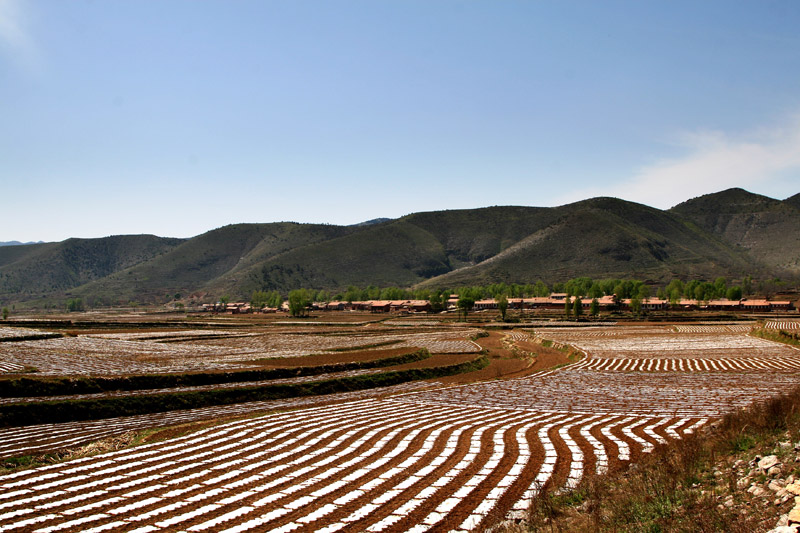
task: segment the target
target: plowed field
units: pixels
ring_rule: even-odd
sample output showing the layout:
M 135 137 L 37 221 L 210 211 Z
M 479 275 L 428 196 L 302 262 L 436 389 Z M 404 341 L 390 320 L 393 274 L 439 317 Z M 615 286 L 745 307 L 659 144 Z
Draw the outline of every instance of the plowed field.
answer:
M 481 531 L 499 519 L 525 516 L 531 496 L 545 487 L 568 488 L 576 485 L 585 474 L 622 466 L 661 443 L 693 431 L 730 410 L 776 394 L 799 383 L 800 350 L 755 338 L 735 329 L 712 331 L 653 326 L 643 327 L 610 326 L 601 328 L 539 328 L 506 336 L 509 341 L 528 343 L 534 336 L 577 347 L 587 355 L 580 363 L 516 378 L 450 386 L 433 383 L 327 398 L 329 405 L 310 405 L 314 400 L 272 402 L 259 408 L 296 409 L 217 425 L 173 439 L 0 476 L 0 531 L 327 531 Z M 15 441 L 18 449 L 49 433 L 71 434 L 66 425 L 41 426 L 0 431 L 0 443 Z M 91 423 L 99 434 L 103 425 L 95 422 L 71 425 L 88 431 Z M 256 405 L 226 406 L 227 411 L 255 409 Z M 192 412 L 168 414 L 190 420 Z M 443 331 L 432 341 L 449 340 Z M 125 418 L 103 424 L 126 424 Z M 236 339 L 219 340 L 225 347 Z M 247 343 L 263 342 L 247 336 Z

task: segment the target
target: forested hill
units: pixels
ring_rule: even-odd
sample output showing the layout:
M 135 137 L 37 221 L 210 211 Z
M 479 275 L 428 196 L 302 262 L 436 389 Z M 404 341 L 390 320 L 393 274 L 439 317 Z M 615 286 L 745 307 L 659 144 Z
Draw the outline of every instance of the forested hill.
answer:
M 82 297 L 87 303 L 158 302 L 176 295 L 207 301 L 222 296 L 247 298 L 255 290 L 288 290 L 300 287 L 336 290 L 352 285 L 453 287 L 466 284 L 556 282 L 579 276 L 633 278 L 664 282 L 676 277 L 698 279 L 789 276 L 800 276 L 800 194 L 782 201 L 734 189 L 692 199 L 665 211 L 613 198 L 595 198 L 553 208 L 512 206 L 416 213 L 395 220 L 381 219 L 353 226 L 286 223 L 240 224 L 223 227 L 187 240 L 144 236 L 122 236 L 99 239 L 70 239 L 64 242 L 0 247 L 0 304 L 25 302 L 62 304 L 65 298 Z

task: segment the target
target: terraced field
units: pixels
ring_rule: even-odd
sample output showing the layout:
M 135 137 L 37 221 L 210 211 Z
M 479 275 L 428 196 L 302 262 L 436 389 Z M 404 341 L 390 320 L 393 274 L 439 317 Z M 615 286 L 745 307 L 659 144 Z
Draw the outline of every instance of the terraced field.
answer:
M 280 412 L 228 422 L 172 439 L 0 476 L 0 531 L 461 531 L 482 530 L 501 519 L 524 517 L 532 495 L 545 488 L 569 489 L 589 473 L 620 467 L 663 442 L 696 430 L 723 413 L 797 385 L 800 350 L 750 337 L 738 330 L 683 329 L 667 326 L 611 326 L 599 328 L 537 328 L 507 335 L 510 342 L 539 338 L 573 346 L 587 353 L 582 362 L 518 378 L 448 386 L 433 382 L 328 397 L 324 406 L 317 397 L 217 408 L 215 416 L 270 408 Z M 85 432 L 136 428 L 134 417 L 109 421 L 0 430 L 0 443 L 9 443 L 6 454 L 37 442 L 45 449 L 47 434 L 79 439 Z M 198 419 L 192 411 L 161 414 L 161 424 Z M 453 332 L 439 331 L 430 341 L 458 341 Z M 218 339 L 221 348 L 233 346 L 237 339 Z M 252 336 L 243 338 L 249 351 L 259 340 Z M 366 344 L 357 334 L 349 345 Z
M 800 329 L 800 320 L 788 320 L 776 321 L 767 321 L 764 326 L 769 329 L 797 330 Z
M 254 367 L 247 361 L 256 359 L 305 356 L 332 350 L 347 349 L 358 345 L 391 343 L 394 347 L 410 347 L 427 348 L 433 353 L 478 353 L 480 348 L 468 339 L 479 331 L 473 328 L 438 331 L 409 331 L 394 328 L 359 330 L 351 335 L 321 335 L 318 329 L 311 331 L 277 331 L 269 330 L 246 334 L 238 333 L 223 336 L 220 332 L 194 331 L 182 331 L 171 334 L 157 333 L 111 333 L 15 342 L 0 342 L 0 372 L 15 372 L 26 366 L 36 368 L 37 375 L 117 375 L 171 373 L 216 370 L 240 370 Z

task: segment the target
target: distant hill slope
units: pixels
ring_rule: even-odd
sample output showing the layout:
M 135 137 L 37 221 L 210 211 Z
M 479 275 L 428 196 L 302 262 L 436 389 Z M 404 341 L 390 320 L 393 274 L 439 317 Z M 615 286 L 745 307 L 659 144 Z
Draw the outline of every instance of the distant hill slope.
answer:
M 784 203 L 792 206 L 800 210 L 800 193 L 799 193 L 784 200 Z
M 4 242 L 0 242 L 0 247 L 7 246 L 15 246 L 31 244 L 38 244 L 42 242 L 43 241 L 34 242 L 30 242 L 10 241 L 2 241 Z
M 501 252 L 475 265 L 463 268 L 425 282 L 429 286 L 451 286 L 469 283 L 522 282 L 541 279 L 549 283 L 579 276 L 602 277 L 632 277 L 654 280 L 668 280 L 674 277 L 713 277 L 721 273 L 741 275 L 759 269 L 756 264 L 719 239 L 686 225 L 680 218 L 653 208 L 613 198 L 596 198 L 552 209 L 547 215 L 552 221 Z
M 153 259 L 182 243 L 183 239 L 162 238 L 150 235 L 131 235 L 91 239 L 69 239 L 62 242 L 0 247 L 0 299 L 16 301 L 60 295 L 72 289 L 130 267 Z
M 691 221 L 700 228 L 748 251 L 751 256 L 772 271 L 779 272 L 800 273 L 800 211 L 797 206 L 800 195 L 796 195 L 784 201 L 777 200 L 748 192 L 742 189 L 736 188 L 688 200 L 672 208 L 671 212 Z
M 219 228 L 187 240 L 140 236 L 111 237 L 103 239 L 72 239 L 59 243 L 0 247 L 0 303 L 40 300 L 51 301 L 78 295 L 93 303 L 162 302 L 178 293 L 207 301 L 224 295 L 237 299 L 247 298 L 255 290 L 279 290 L 284 293 L 299 287 L 339 290 L 351 285 L 456 287 L 460 285 L 505 282 L 563 281 L 576 276 L 607 277 L 632 277 L 654 281 L 667 281 L 674 277 L 712 279 L 716 277 L 769 276 L 800 272 L 800 210 L 795 206 L 797 195 L 782 202 L 736 189 L 693 199 L 665 211 L 613 198 L 596 198 L 554 208 L 512 206 L 416 213 L 398 219 L 353 226 L 290 223 L 238 224 Z
M 185 242 L 159 257 L 91 283 L 75 291 L 76 295 L 115 301 L 139 300 L 160 301 L 168 294 L 215 291 L 221 288 L 233 295 L 250 294 L 236 288 L 241 278 L 236 272 L 260 265 L 276 255 L 316 242 L 325 241 L 354 231 L 354 229 L 339 226 L 306 224 L 283 222 L 275 223 L 230 225 L 210 231 Z

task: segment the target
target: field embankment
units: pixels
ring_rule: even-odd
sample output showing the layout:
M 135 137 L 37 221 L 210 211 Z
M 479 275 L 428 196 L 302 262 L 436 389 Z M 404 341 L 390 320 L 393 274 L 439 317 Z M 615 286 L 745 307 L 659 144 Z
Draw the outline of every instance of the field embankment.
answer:
M 443 366 L 389 371 L 373 374 L 351 376 L 301 383 L 273 384 L 255 387 L 245 387 L 230 389 L 215 389 L 192 392 L 179 392 L 167 394 L 143 395 L 81 400 L 67 400 L 0 405 L 0 427 L 107 418 L 238 403 L 337 393 L 389 386 L 416 380 L 431 379 L 481 369 L 489 363 L 485 356 L 479 356 L 470 361 Z

